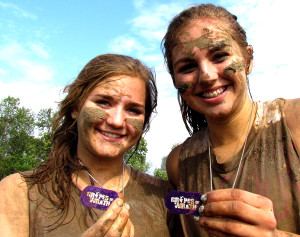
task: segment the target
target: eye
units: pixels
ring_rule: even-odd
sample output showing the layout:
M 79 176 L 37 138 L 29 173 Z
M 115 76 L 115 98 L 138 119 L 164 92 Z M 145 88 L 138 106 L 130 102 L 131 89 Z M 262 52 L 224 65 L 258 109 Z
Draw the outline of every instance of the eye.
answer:
M 128 109 L 129 113 L 136 115 L 139 115 L 145 113 L 140 109 L 134 108 L 130 108 Z
M 104 106 L 106 106 L 110 105 L 109 102 L 109 101 L 102 99 L 100 99 L 96 101 L 96 104 Z
M 225 61 L 229 55 L 228 53 L 224 52 L 218 52 L 220 53 L 216 53 L 213 57 L 213 61 L 217 63 L 221 63 Z
M 145 114 L 144 113 L 144 109 L 142 107 L 138 107 L 132 106 L 134 107 L 129 107 L 127 110 L 130 114 L 135 115 Z
M 193 63 L 187 63 L 189 64 L 185 64 L 179 67 L 178 70 L 179 73 L 187 73 L 185 74 L 193 72 L 197 65 Z

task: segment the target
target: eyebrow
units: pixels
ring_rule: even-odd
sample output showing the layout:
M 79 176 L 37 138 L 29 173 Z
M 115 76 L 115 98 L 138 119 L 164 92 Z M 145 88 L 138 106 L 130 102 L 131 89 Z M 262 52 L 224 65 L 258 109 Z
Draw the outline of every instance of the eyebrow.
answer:
M 103 94 L 101 94 L 97 93 L 99 94 L 95 94 L 91 97 L 100 97 L 104 99 L 110 100 L 114 99 L 114 97 L 109 95 Z
M 141 104 L 134 102 L 129 102 L 128 105 L 134 107 L 139 107 L 143 109 L 145 109 L 145 106 Z
M 187 58 L 182 58 L 176 61 L 174 64 L 173 68 L 176 68 L 177 65 L 181 63 L 184 63 L 191 62 L 193 59 L 189 57 L 185 57 Z
M 231 43 L 230 45 L 227 41 L 221 40 L 223 41 L 219 41 L 215 43 L 214 43 L 208 51 L 210 52 L 208 53 L 213 53 L 220 50 L 225 48 L 226 47 L 231 46 Z
M 115 98 L 116 97 L 104 94 L 99 94 L 99 93 L 92 96 L 93 97 L 100 97 L 107 100 L 114 100 Z M 140 107 L 144 109 L 145 109 L 145 106 L 139 103 L 135 102 L 131 102 L 127 103 L 129 106 L 136 107 Z

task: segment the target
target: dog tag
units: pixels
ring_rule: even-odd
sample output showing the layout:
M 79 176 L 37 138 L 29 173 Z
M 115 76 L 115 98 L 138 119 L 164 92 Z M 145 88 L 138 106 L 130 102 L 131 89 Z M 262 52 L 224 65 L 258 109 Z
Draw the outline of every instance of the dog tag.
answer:
M 169 212 L 174 213 L 190 215 L 199 215 L 198 210 L 199 206 L 201 205 L 201 201 L 200 199 L 202 195 L 202 194 L 199 193 L 187 192 L 173 190 L 168 193 L 168 194 L 165 201 L 166 207 L 168 208 Z
M 115 191 L 102 188 L 93 186 L 88 186 L 82 191 L 81 196 L 81 201 L 84 206 L 86 206 L 103 210 L 107 210 L 108 208 L 115 199 L 119 198 L 119 195 Z

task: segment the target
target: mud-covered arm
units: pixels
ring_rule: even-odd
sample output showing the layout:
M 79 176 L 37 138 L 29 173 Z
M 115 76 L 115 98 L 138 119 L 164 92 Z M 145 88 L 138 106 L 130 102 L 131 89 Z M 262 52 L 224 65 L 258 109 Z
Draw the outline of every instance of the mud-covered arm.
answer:
M 20 174 L 13 174 L 1 180 L 0 185 L 0 224 L 1 236 L 6 237 L 10 237 L 19 236 L 17 237 L 29 236 L 29 207 L 27 186 Z
M 300 98 L 296 99 L 286 100 L 285 107 L 284 106 L 286 120 L 287 124 L 288 127 L 295 145 L 298 152 L 299 154 L 300 150 Z
M 179 145 L 173 149 L 168 156 L 166 162 L 166 166 L 168 178 L 171 183 L 176 187 L 177 187 L 179 183 L 178 178 L 178 171 L 179 157 L 181 149 L 181 145 Z

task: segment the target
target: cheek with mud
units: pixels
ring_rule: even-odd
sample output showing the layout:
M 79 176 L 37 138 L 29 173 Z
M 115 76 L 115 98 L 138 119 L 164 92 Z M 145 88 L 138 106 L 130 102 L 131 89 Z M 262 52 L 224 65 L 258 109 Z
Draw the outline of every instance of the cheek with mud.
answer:
M 245 68 L 245 64 L 243 60 L 239 59 L 234 60 L 230 65 L 229 65 L 225 68 L 223 72 L 224 72 L 224 75 L 228 76 L 232 76 L 234 74 L 238 72 L 242 72 Z
M 106 111 L 100 108 L 83 108 L 81 112 L 81 116 L 84 124 L 86 126 L 88 126 L 94 123 L 99 119 L 106 119 L 107 115 Z
M 136 133 L 140 134 L 143 130 L 144 124 L 144 120 L 139 119 L 127 118 L 127 122 L 131 125 L 132 125 L 132 126 L 136 132 Z
M 190 82 L 181 82 L 176 84 L 176 88 L 177 88 L 179 93 L 182 95 L 186 94 L 187 91 L 194 87 L 194 83 Z
M 247 87 L 247 80 L 245 80 L 245 75 L 242 74 L 244 73 L 238 73 L 245 71 L 245 68 L 246 66 L 244 61 L 240 59 L 236 59 L 229 65 L 224 69 L 224 75 L 228 76 L 226 77 L 231 77 L 235 75 L 236 75 L 241 82 L 241 83 L 244 89 L 245 88 Z

